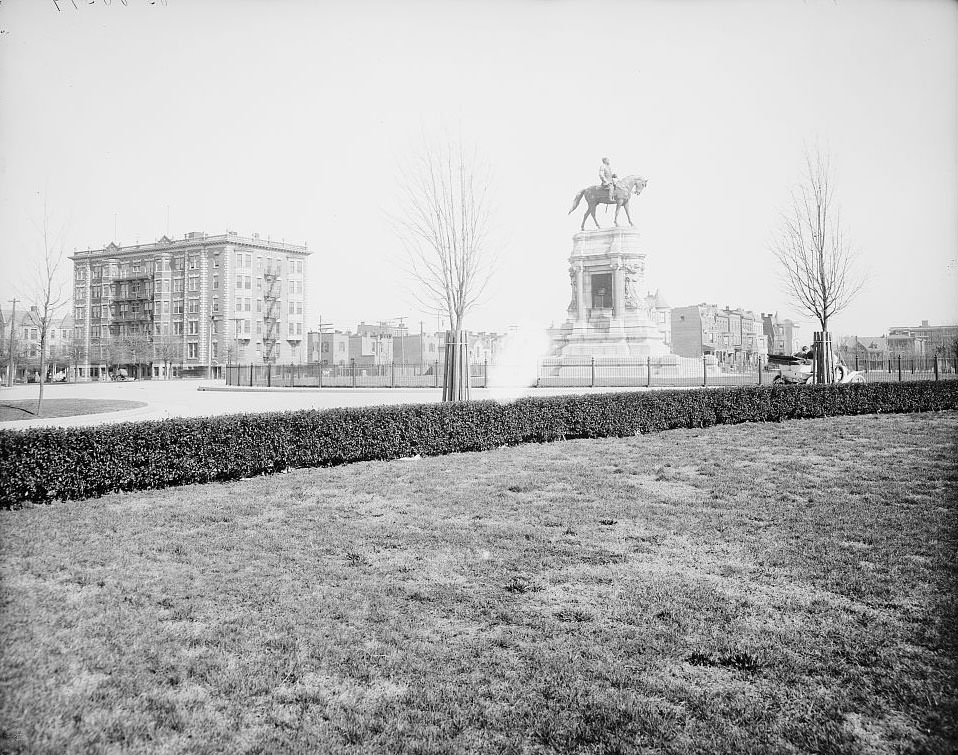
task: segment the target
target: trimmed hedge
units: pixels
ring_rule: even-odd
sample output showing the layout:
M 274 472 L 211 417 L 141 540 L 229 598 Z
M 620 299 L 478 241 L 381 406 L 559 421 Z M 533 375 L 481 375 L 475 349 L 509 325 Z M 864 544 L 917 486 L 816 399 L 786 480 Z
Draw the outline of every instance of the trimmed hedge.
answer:
M 108 493 L 241 478 L 285 469 L 483 450 L 505 445 L 573 438 L 621 437 L 670 429 L 844 415 L 933 411 L 958 408 L 958 381 L 919 382 L 818 386 L 754 387 L 614 393 L 527 398 L 503 404 L 492 401 L 355 408 L 176 419 L 74 428 L 48 428 L 0 431 L 0 506 L 7 507 L 26 501 L 87 498 Z

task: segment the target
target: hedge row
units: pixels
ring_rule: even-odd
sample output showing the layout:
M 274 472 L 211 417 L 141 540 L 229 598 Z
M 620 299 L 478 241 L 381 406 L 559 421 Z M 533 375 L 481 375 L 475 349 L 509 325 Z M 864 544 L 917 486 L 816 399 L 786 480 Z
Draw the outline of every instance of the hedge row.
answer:
M 843 415 L 932 411 L 958 408 L 958 381 L 821 386 L 753 387 L 577 395 L 529 398 L 503 404 L 491 401 L 301 411 L 168 420 L 73 428 L 47 428 L 0 432 L 0 506 L 7 507 L 21 502 L 87 498 L 107 493 L 231 479 L 294 468 L 325 466 L 360 461 L 483 450 L 505 445 L 573 438 L 619 437 L 670 429 Z

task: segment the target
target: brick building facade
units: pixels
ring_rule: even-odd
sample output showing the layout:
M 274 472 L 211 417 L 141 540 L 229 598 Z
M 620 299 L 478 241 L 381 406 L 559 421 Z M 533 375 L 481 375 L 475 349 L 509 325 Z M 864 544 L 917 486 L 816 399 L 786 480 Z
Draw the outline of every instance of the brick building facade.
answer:
M 216 237 L 194 231 L 178 241 L 165 236 L 151 244 L 123 247 L 112 243 L 101 249 L 78 252 L 70 257 L 74 264 L 74 304 L 75 338 L 82 342 L 86 357 L 78 369 L 80 379 L 103 376 L 112 364 L 151 365 L 154 378 L 171 374 L 201 374 L 227 362 L 305 362 L 304 301 L 307 247 L 253 237 L 246 238 L 231 231 Z

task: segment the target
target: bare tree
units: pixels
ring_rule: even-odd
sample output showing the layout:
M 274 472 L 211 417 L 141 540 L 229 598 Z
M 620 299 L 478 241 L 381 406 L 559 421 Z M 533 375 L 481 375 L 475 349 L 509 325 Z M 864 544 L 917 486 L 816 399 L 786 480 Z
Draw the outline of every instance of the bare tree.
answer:
M 489 206 L 490 178 L 475 149 L 467 151 L 460 139 L 431 143 L 424 139 L 423 146 L 402 178 L 403 214 L 397 221 L 400 235 L 408 253 L 410 273 L 419 286 L 417 296 L 426 307 L 444 313 L 450 324 L 447 339 L 443 400 L 451 401 L 469 399 L 468 345 L 464 339 L 463 326 L 466 316 L 482 296 L 491 274 L 493 258 L 488 243 L 491 216 Z
M 55 237 L 50 230 L 46 198 L 44 197 L 42 222 L 38 229 L 42 240 L 42 257 L 38 262 L 36 273 L 36 291 L 34 297 L 35 303 L 31 313 L 38 327 L 40 339 L 39 348 L 39 390 L 36 415 L 41 415 L 46 371 L 46 357 L 48 337 L 60 311 L 69 301 L 70 293 L 63 280 L 63 228 Z
M 845 234 L 834 196 L 834 184 L 828 155 L 817 149 L 805 153 L 806 173 L 803 183 L 792 193 L 791 208 L 784 214 L 780 236 L 771 249 L 780 266 L 781 275 L 786 293 L 801 310 L 814 317 L 820 325 L 824 342 L 828 342 L 827 332 L 830 319 L 845 309 L 863 286 L 864 278 L 855 268 L 855 255 Z M 834 372 L 826 365 L 832 358 L 830 352 L 818 359 L 819 381 L 831 382 Z
M 146 360 L 144 366 L 148 367 L 152 359 L 154 350 L 153 345 L 153 338 L 149 330 L 139 330 L 125 336 L 124 341 L 127 353 L 129 354 L 134 371 L 134 375 L 138 380 L 141 376 L 141 361 Z
M 74 331 L 65 348 L 65 356 L 68 363 L 68 374 L 72 373 L 74 381 L 77 378 L 79 365 L 87 362 L 87 351 L 86 344 L 82 337 L 78 337 Z
M 182 339 L 176 336 L 164 335 L 153 337 L 153 359 L 160 362 L 164 365 L 164 373 L 165 379 L 169 379 L 171 364 L 182 360 Z
M 111 333 L 111 335 L 101 343 L 101 352 L 106 363 L 108 376 L 117 377 L 119 374 L 120 364 L 125 360 L 127 353 L 127 345 L 124 337 L 116 333 Z

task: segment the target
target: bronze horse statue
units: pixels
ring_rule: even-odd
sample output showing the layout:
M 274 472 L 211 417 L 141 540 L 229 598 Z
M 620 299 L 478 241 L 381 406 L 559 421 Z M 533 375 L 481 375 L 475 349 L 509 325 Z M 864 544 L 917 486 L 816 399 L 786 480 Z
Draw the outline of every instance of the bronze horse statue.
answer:
M 614 222 L 618 227 L 618 217 L 620 209 L 624 208 L 630 225 L 633 225 L 629 211 L 629 202 L 633 194 L 639 195 L 648 183 L 646 179 L 636 175 L 631 175 L 615 181 L 614 199 L 609 200 L 609 188 L 595 185 L 582 189 L 576 196 L 569 215 L 575 210 L 584 196 L 588 206 L 582 221 L 581 228 L 584 232 L 584 225 L 590 214 L 598 229 L 600 227 L 596 219 L 595 212 L 596 206 L 600 204 L 615 204 L 616 208 Z

